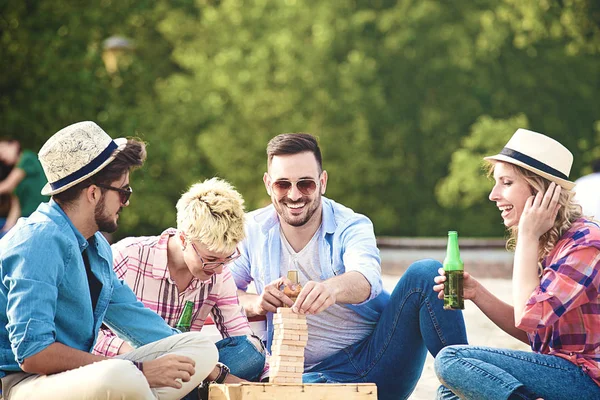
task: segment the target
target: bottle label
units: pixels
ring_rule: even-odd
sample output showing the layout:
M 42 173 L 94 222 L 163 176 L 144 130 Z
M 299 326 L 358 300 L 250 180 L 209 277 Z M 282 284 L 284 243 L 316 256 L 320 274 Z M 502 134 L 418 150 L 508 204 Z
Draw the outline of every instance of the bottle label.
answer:
M 446 281 L 444 287 L 444 309 L 448 310 L 451 309 L 464 309 L 463 286 L 463 282 L 464 278 L 462 270 L 458 270 L 454 271 L 446 271 Z

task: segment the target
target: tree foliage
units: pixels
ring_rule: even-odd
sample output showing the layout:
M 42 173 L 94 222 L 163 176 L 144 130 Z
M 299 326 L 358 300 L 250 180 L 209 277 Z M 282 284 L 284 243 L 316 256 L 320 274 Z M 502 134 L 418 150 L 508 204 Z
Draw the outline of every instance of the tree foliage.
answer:
M 148 142 L 149 158 L 146 166 L 132 178 L 136 192 L 118 235 L 155 233 L 174 223 L 174 205 L 181 192 L 194 182 L 215 175 L 230 180 L 243 193 L 249 210 L 269 202 L 261 179 L 266 167 L 266 142 L 278 133 L 304 131 L 319 137 L 330 178 L 327 195 L 371 217 L 379 235 L 443 235 L 447 229 L 459 229 L 462 235 L 501 235 L 496 212 L 486 199 L 490 185 L 480 170 L 480 156 L 498 152 L 517 127 L 528 127 L 555 137 L 575 153 L 574 178 L 587 171 L 587 165 L 600 151 L 598 119 L 600 58 L 600 6 L 594 0 L 482 0 L 466 2 L 423 0 L 340 0 L 333 2 L 310 0 L 267 1 L 213 0 L 143 2 L 104 0 L 94 5 L 77 6 L 65 1 L 12 2 L 2 9 L 0 53 L 4 72 L 0 78 L 0 121 L 7 134 L 18 134 L 30 148 L 38 148 L 51 133 L 75 120 L 96 119 L 112 136 L 139 135 Z M 137 46 L 116 75 L 107 74 L 101 61 L 102 39 L 117 34 L 132 38 Z

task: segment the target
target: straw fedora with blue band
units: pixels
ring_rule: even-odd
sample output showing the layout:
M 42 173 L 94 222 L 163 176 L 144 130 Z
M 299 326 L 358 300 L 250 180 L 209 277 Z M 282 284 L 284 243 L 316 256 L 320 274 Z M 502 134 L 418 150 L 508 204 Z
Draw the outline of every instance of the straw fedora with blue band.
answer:
M 121 138 L 113 140 L 105 131 L 92 121 L 85 121 L 70 125 L 62 129 L 49 138 L 37 154 L 48 181 L 42 190 L 41 194 L 50 196 L 64 191 L 95 174 L 111 162 L 120 151 L 124 149 L 127 143 L 127 139 Z
M 523 129 L 518 129 L 513 135 L 502 151 L 496 155 L 483 158 L 489 161 L 499 161 L 514 164 L 533 172 L 559 185 L 564 189 L 569 190 L 573 188 L 575 184 L 569 180 L 569 176 L 573 161 L 573 155 L 568 149 L 557 141 L 549 137 L 539 133 Z

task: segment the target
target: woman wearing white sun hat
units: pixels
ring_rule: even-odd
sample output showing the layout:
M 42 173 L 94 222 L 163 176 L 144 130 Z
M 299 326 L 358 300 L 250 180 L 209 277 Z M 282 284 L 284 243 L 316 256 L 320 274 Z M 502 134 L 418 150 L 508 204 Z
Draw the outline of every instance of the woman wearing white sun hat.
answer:
M 600 399 L 600 227 L 582 216 L 580 206 L 572 200 L 574 183 L 568 179 L 574 156 L 564 146 L 547 136 L 519 128 L 499 154 L 485 158 L 495 182 L 489 197 L 497 206 L 510 235 L 508 244 L 515 249 L 513 273 L 513 307 L 495 297 L 468 273 L 464 273 L 464 296 L 471 300 L 497 325 L 507 333 L 531 345 L 533 352 L 472 346 L 448 346 L 436 356 L 435 369 L 442 385 L 438 391 L 438 399 L 574 399 Z M 441 270 L 434 287 L 442 298 L 445 276 Z

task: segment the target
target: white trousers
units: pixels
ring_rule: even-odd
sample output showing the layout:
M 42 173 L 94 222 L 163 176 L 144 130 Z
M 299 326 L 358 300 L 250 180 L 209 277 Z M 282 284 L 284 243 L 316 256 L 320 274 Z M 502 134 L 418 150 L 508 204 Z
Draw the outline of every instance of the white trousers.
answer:
M 218 353 L 214 344 L 199 332 L 190 332 L 171 336 L 144 346 L 122 355 L 75 369 L 52 375 L 39 375 L 22 373 L 12 374 L 3 379 L 3 383 L 10 383 L 10 392 L 2 394 L 6 400 L 126 400 L 171 400 L 180 399 L 201 383 L 214 368 L 218 359 Z M 142 372 L 130 361 L 150 361 L 168 354 L 175 354 L 189 357 L 195 361 L 195 373 L 188 382 L 182 382 L 182 388 L 178 389 L 169 387 L 151 388 Z

